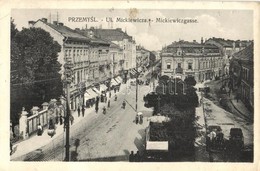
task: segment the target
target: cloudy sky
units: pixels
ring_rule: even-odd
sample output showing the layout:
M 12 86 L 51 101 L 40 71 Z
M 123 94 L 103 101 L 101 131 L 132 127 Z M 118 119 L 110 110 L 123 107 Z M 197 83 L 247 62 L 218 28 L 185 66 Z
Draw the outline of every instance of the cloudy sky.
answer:
M 129 10 L 125 9 L 121 10 L 117 9 L 104 9 L 92 10 L 88 9 L 68 10 L 56 10 L 52 9 L 50 10 L 40 9 L 34 10 L 30 9 L 13 10 L 11 15 L 14 20 L 17 27 L 20 31 L 24 27 L 28 27 L 28 20 L 35 20 L 42 18 L 46 18 L 50 19 L 50 13 L 52 20 L 57 20 L 57 13 L 59 17 L 59 22 L 63 22 L 67 26 L 71 28 L 83 28 L 92 26 L 106 28 L 111 28 L 111 24 L 105 21 L 105 17 L 111 17 L 114 19 L 113 28 L 122 28 L 122 30 L 126 30 L 128 34 L 134 37 L 137 43 L 142 45 L 149 50 L 160 50 L 162 46 L 170 44 L 171 42 L 181 40 L 179 39 L 190 41 L 195 40 L 200 42 L 201 37 L 206 38 L 215 37 L 219 37 L 227 39 L 242 40 L 253 40 L 253 12 L 245 10 L 170 10 Z M 155 23 L 156 18 L 189 19 L 197 19 L 197 23 L 190 24 L 174 23 Z M 119 17 L 123 18 L 130 17 L 150 19 L 154 21 L 149 24 L 147 23 L 143 23 L 115 22 L 115 18 Z M 68 21 L 69 17 L 92 17 L 93 15 L 99 22 L 72 22 Z M 130 12 L 134 11 L 134 13 Z

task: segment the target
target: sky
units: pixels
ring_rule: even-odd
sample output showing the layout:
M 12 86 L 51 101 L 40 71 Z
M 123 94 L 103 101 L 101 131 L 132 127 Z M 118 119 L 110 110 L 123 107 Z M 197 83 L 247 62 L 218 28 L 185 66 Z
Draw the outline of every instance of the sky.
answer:
M 156 9 L 154 10 L 140 9 L 136 10 L 124 9 L 79 9 L 75 10 L 69 9 L 13 9 L 11 15 L 19 31 L 23 27 L 28 28 L 28 21 L 33 20 L 35 21 L 42 18 L 46 18 L 49 20 L 57 20 L 57 13 L 59 22 L 63 22 L 67 26 L 73 29 L 76 28 L 94 27 L 111 28 L 111 23 L 106 22 L 106 17 L 112 17 L 114 21 L 113 24 L 113 28 L 121 28 L 136 40 L 137 44 L 139 44 L 150 50 L 160 50 L 163 46 L 168 45 L 175 41 L 183 40 L 188 41 L 197 40 L 199 43 L 202 37 L 207 39 L 213 37 L 217 37 L 234 40 L 253 40 L 253 11 L 247 10 L 188 10 L 164 9 L 160 10 Z M 156 23 L 156 18 L 189 19 L 196 19 L 198 23 L 190 23 L 186 24 L 180 23 Z M 129 16 L 133 18 L 141 18 L 154 20 L 150 23 L 116 22 L 116 18 L 129 18 Z M 69 17 L 91 17 L 95 17 L 98 22 L 73 22 L 69 21 Z

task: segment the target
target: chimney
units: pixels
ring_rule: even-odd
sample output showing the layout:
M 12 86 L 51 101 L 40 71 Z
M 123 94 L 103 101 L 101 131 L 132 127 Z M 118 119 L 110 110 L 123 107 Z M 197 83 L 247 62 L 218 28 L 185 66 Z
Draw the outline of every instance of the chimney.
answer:
M 203 37 L 201 37 L 201 44 L 203 44 Z
M 196 40 L 193 40 L 193 43 L 196 43 Z
M 88 27 L 87 24 L 86 24 L 85 28 L 87 31 Z
M 28 25 L 30 29 L 31 28 L 34 26 L 35 22 L 36 21 L 28 21 Z
M 64 23 L 58 23 L 59 26 L 64 26 Z
M 75 28 L 76 31 L 80 31 L 80 28 Z
M 53 23 L 54 25 L 58 25 L 58 22 L 57 21 L 53 21 Z
M 120 28 L 116 28 L 116 30 L 121 31 L 123 30 Z
M 47 18 L 42 18 L 41 20 L 46 23 L 47 23 Z

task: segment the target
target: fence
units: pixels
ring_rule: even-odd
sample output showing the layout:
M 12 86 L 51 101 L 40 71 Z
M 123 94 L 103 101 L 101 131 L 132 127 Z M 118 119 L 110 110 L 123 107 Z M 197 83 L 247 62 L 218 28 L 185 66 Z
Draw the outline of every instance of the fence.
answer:
M 48 126 L 48 123 L 50 119 L 52 119 L 60 114 L 60 115 L 64 116 L 64 109 L 62 113 L 60 109 L 60 107 L 56 104 L 57 100 L 56 99 L 52 99 L 49 104 L 46 102 L 42 104 L 42 108 L 40 111 L 40 108 L 36 106 L 35 106 L 31 109 L 32 115 L 33 116 L 27 117 L 28 113 L 29 112 L 26 112 L 24 108 L 23 108 L 19 122 L 19 133 L 21 137 L 21 138 L 25 139 L 37 131 L 38 126 L 39 122 L 43 128 Z M 65 102 L 65 98 L 61 98 L 61 105 L 64 106 Z
M 27 118 L 28 132 L 29 136 L 37 131 L 37 127 L 39 123 L 43 126 L 41 127 L 43 127 L 47 126 L 48 122 L 48 110 L 46 109 L 41 111 L 37 114 L 35 114 Z

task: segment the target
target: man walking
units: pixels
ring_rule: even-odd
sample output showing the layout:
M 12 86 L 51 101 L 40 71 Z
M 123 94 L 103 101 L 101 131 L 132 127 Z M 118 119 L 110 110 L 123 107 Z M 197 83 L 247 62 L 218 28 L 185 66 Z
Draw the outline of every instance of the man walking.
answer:
M 108 100 L 108 108 L 110 108 L 110 100 Z
M 78 117 L 80 117 L 80 105 L 78 103 L 78 110 L 77 108 L 78 113 Z
M 83 104 L 82 107 L 82 112 L 83 118 L 85 113 L 85 108 Z

